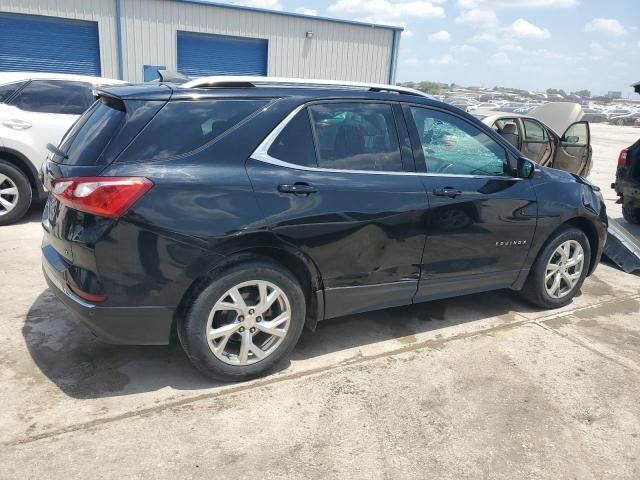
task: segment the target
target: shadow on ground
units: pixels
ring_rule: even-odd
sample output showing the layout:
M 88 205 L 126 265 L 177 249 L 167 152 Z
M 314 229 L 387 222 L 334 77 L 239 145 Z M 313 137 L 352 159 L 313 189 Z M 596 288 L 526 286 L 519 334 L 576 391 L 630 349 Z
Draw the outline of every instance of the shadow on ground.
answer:
M 205 378 L 193 368 L 177 343 L 167 346 L 144 347 L 109 345 L 98 340 L 77 320 L 49 290 L 44 290 L 32 305 L 27 315 L 22 331 L 28 350 L 39 369 L 66 394 L 75 398 L 94 398 L 126 395 L 157 390 L 168 387 L 180 390 L 190 390 L 215 387 L 220 385 Z M 350 316 L 322 322 L 315 333 L 305 330 L 292 356 L 292 360 L 303 360 L 391 339 L 399 339 L 403 343 L 412 343 L 414 335 L 454 325 L 501 315 L 501 321 L 508 322 L 517 318 L 513 311 L 527 311 L 531 308 L 523 304 L 514 292 L 500 291 Z

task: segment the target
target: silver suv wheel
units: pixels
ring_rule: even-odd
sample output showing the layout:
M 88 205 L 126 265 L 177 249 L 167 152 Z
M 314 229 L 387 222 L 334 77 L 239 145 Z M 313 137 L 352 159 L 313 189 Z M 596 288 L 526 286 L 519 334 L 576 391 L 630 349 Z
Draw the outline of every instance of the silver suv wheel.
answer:
M 6 215 L 16 207 L 19 199 L 19 194 L 17 186 L 13 180 L 6 175 L 0 173 L 0 216 Z
M 213 354 L 224 363 L 232 365 L 249 365 L 265 359 L 275 351 L 285 338 L 290 325 L 291 309 L 289 300 L 283 291 L 276 285 L 267 281 L 255 280 L 241 283 L 230 289 L 220 297 L 210 312 L 206 328 L 207 342 Z
M 545 285 L 546 291 L 550 297 L 558 299 L 563 298 L 571 292 L 579 281 L 584 267 L 584 252 L 580 243 L 574 240 L 567 240 L 558 246 L 551 256 L 547 264 L 545 274 Z

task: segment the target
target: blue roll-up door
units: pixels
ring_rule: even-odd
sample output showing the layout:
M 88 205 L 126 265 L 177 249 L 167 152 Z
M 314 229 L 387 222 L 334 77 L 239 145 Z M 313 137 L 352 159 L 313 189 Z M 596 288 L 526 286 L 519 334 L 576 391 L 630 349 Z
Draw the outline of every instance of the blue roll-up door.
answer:
M 177 36 L 177 61 L 178 71 L 183 74 L 194 77 L 212 75 L 252 75 L 267 76 L 267 66 L 268 44 L 267 40 L 248 38 L 215 35 L 178 31 Z
M 4 13 L 0 13 L 0 71 L 29 71 L 78 74 L 100 76 L 101 73 L 97 22 L 72 20 L 55 17 Z

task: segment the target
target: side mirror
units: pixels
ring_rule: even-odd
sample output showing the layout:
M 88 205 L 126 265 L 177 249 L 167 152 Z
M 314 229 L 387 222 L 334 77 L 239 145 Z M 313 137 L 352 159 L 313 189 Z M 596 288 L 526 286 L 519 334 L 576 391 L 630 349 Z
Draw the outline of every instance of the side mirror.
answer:
M 539 171 L 535 163 L 530 160 L 523 157 L 519 157 L 517 163 L 517 178 L 531 178 L 536 175 Z
M 562 139 L 563 143 L 574 144 L 576 144 L 580 142 L 580 138 L 577 136 L 567 136 L 569 137 L 565 137 Z

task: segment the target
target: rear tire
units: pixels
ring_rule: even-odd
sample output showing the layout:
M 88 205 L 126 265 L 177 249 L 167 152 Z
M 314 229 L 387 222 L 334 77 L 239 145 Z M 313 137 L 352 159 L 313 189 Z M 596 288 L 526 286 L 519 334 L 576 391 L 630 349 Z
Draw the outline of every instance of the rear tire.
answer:
M 628 222 L 634 224 L 640 224 L 640 208 L 633 207 L 629 205 L 625 206 L 623 203 L 622 211 L 624 219 Z
M 546 309 L 558 308 L 569 304 L 582 285 L 589 269 L 591 254 L 590 244 L 585 234 L 580 230 L 574 227 L 564 227 L 552 237 L 538 255 L 520 295 L 534 305 Z
M 222 381 L 242 381 L 261 376 L 275 368 L 294 348 L 303 329 L 306 313 L 305 297 L 295 277 L 289 272 L 276 264 L 266 261 L 249 261 L 234 266 L 217 274 L 215 278 L 199 292 L 191 304 L 184 319 L 178 326 L 178 336 L 185 352 L 196 368 L 209 378 Z
M 625 124 L 624 120 L 620 120 L 622 119 L 616 121 L 616 125 L 620 126 L 624 126 Z
M 11 224 L 21 219 L 26 213 L 31 205 L 33 192 L 29 181 L 23 172 L 10 163 L 0 159 L 0 225 L 6 225 Z

